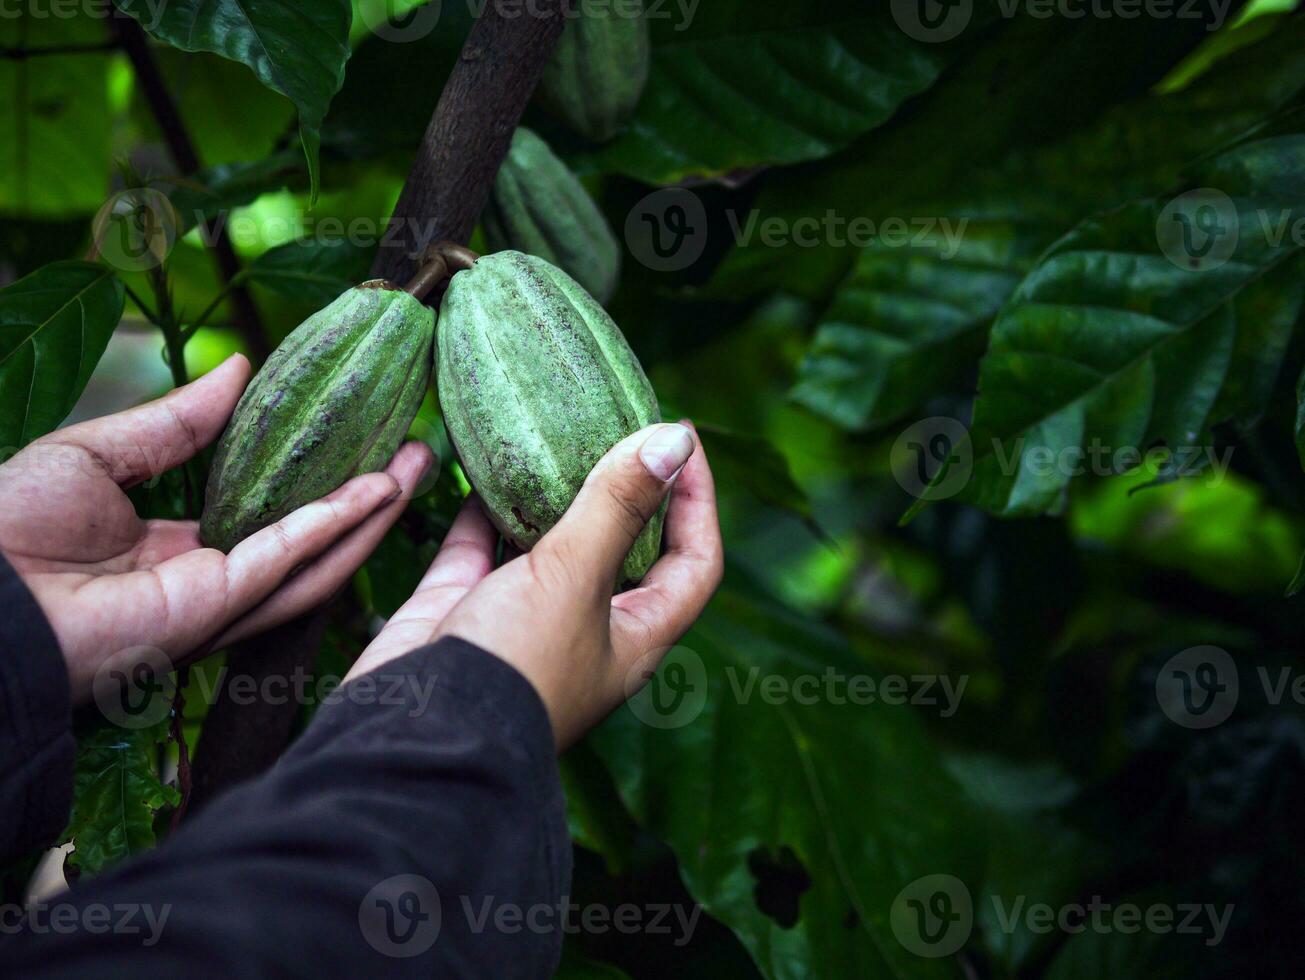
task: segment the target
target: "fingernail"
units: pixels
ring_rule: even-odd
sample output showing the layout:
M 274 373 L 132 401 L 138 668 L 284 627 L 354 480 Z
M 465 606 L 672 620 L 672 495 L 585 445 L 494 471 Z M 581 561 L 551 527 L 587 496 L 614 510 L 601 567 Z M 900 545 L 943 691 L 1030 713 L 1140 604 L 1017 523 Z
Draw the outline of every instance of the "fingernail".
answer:
M 644 443 L 639 452 L 641 460 L 652 475 L 665 482 L 671 480 L 682 468 L 693 453 L 694 444 L 690 431 L 680 424 L 669 424 L 663 426 L 653 433 Z

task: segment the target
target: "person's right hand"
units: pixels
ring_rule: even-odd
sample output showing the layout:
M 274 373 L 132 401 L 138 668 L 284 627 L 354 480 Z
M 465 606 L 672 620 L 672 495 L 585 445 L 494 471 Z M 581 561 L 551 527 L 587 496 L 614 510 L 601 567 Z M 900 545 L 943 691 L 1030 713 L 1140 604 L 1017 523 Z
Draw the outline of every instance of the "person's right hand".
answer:
M 646 681 L 667 651 L 697 618 L 722 578 L 723 559 L 712 475 L 696 434 L 687 425 L 665 424 L 640 430 L 618 444 L 596 465 L 566 515 L 530 552 L 494 568 L 497 533 L 474 496 L 467 501 L 413 597 L 389 621 L 348 674 L 347 681 L 441 637 L 455 635 L 476 644 L 513 665 L 533 684 L 547 709 L 559 749 L 571 744 L 633 692 L 629 678 Z M 671 497 L 664 530 L 666 551 L 636 589 L 613 596 L 613 587 L 630 546 L 669 492 Z

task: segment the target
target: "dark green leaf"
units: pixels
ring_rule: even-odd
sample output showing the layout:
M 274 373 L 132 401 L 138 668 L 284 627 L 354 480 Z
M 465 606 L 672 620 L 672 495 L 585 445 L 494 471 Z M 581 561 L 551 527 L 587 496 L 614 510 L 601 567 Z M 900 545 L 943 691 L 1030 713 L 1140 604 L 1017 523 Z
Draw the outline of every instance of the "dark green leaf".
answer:
M 928 235 L 903 245 L 885 244 L 882 239 L 860 251 L 856 267 L 838 290 L 815 335 L 792 394 L 795 400 L 848 429 L 862 429 L 905 413 L 958 377 L 981 354 L 987 325 L 1040 251 L 1055 238 L 1055 225 L 1037 219 L 1036 210 L 1024 205 L 956 217 L 927 220 L 929 227 L 912 230 Z
M 158 746 L 168 739 L 169 718 L 147 728 L 130 729 L 105 721 L 79 737 L 74 782 L 74 805 L 65 837 L 76 845 L 68 861 L 84 873 L 96 874 L 108 865 L 153 846 L 155 839 L 153 821 L 155 812 L 165 805 L 174 805 L 180 800 L 176 788 L 162 784 L 157 773 Z
M 247 267 L 247 275 L 251 280 L 279 294 L 316 306 L 325 306 L 345 291 L 366 278 L 375 250 L 374 246 L 361 246 L 349 240 L 340 238 L 315 238 L 304 241 L 294 241 L 267 251 Z
M 0 447 L 18 448 L 54 429 L 74 407 L 120 318 L 124 304 L 124 287 L 116 275 L 106 267 L 90 263 L 72 261 L 50 264 L 0 291 Z
M 674 849 L 686 886 L 707 912 L 733 928 L 766 976 L 953 976 L 945 961 L 919 958 L 899 944 L 888 924 L 889 911 L 900 889 L 921 876 L 942 871 L 964 880 L 976 873 L 984 845 L 977 816 L 961 798 L 908 707 L 841 699 L 762 696 L 768 685 L 824 677 L 827 670 L 845 679 L 870 673 L 837 635 L 738 585 L 727 585 L 659 672 L 659 680 L 621 709 L 591 737 L 635 818 Z
M 975 470 L 964 497 L 998 514 L 1029 514 L 1053 509 L 1070 480 L 1072 468 L 1059 462 L 1099 443 L 1113 451 L 1163 441 L 1177 448 L 1200 438 L 1229 367 L 1239 294 L 1299 254 L 1300 244 L 1275 232 L 1271 223 L 1305 217 L 1305 131 L 1297 131 L 1305 114 L 1295 114 L 1279 129 L 1251 137 L 1194 170 L 1191 185 L 1214 190 L 1210 196 L 1183 205 L 1174 198 L 1149 198 L 1087 221 L 1055 245 L 1017 289 L 994 326 L 989 351 L 982 364 L 973 427 Z M 1297 269 L 1289 266 L 1285 279 L 1270 280 L 1293 319 L 1301 301 Z M 1198 232 L 1190 227 L 1197 214 L 1212 220 Z M 1234 242 L 1228 255 L 1206 249 Z
M 1150 90 L 1165 67 L 1208 36 L 1199 23 L 1188 19 L 1020 18 L 994 27 L 979 48 L 947 72 L 911 112 L 861 139 L 822 166 L 771 175 L 754 204 L 757 223 L 778 219 L 786 227 L 831 214 L 843 220 L 953 216 L 983 212 L 994 198 L 1000 203 L 1032 201 L 1040 213 L 1059 220 L 1058 234 L 1092 211 L 1171 186 L 1182 166 L 1271 113 L 1305 85 L 1305 24 L 1296 19 L 1264 42 L 1228 58 L 1198 84 L 1172 96 L 1158 97 Z M 817 247 L 801 247 L 794 241 L 776 248 L 756 237 L 739 243 L 714 275 L 712 291 L 736 297 L 779 287 L 810 297 L 824 297 L 858 256 L 846 241 L 822 240 Z
M 329 103 L 343 81 L 345 63 L 349 56 L 348 36 L 352 13 L 349 0 L 315 0 L 310 5 L 290 0 L 185 0 L 159 5 L 142 0 L 114 0 L 119 8 L 134 18 L 156 39 L 185 51 L 208 51 L 247 65 L 266 86 L 288 97 L 298 109 L 300 137 L 307 160 L 312 194 L 315 200 L 319 181 L 320 128 Z
M 295 181 L 302 174 L 302 163 L 297 153 L 283 151 L 256 161 L 217 165 L 189 179 L 174 179 L 168 196 L 177 212 L 183 230 L 189 230 L 204 221 L 217 218 L 222 212 L 252 202 L 262 194 L 280 189 Z
M 812 4 L 807 24 L 779 33 L 743 20 L 730 38 L 697 40 L 691 31 L 655 47 L 649 85 L 635 114 L 615 141 L 581 160 L 582 166 L 627 174 L 654 183 L 673 183 L 691 176 L 713 176 L 760 165 L 793 163 L 825 157 L 886 120 L 901 102 L 931 85 L 944 64 L 943 48 L 911 41 L 884 13 L 840 22 Z
M 612 965 L 587 958 L 574 950 L 571 942 L 564 942 L 562 960 L 553 976 L 553 980 L 628 980 L 628 975 L 620 969 Z

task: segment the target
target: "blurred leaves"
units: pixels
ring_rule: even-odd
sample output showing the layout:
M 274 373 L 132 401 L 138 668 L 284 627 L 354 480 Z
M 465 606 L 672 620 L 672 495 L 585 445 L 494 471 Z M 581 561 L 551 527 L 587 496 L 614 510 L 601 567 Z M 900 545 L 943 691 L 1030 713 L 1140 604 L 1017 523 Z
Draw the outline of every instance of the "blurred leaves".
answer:
M 286 0 L 185 0 L 154 6 L 143 0 L 114 0 L 119 9 L 136 19 L 151 36 L 186 52 L 211 52 L 248 66 L 265 86 L 286 96 L 298 109 L 300 136 L 307 161 L 312 195 L 316 196 L 319 179 L 320 128 L 329 103 L 343 81 L 345 63 L 350 53 L 348 38 L 352 12 L 349 0 L 315 0 L 310 5 Z
M 110 54 L 105 51 L 0 59 L 0 134 L 0 212 L 50 219 L 94 212 L 104 201 L 108 188 L 111 123 L 108 93 Z M 21 7 L 7 9 L 0 21 L 0 48 L 35 50 L 104 44 L 103 24 L 91 17 L 30 16 Z
M 124 304 L 123 284 L 109 268 L 92 263 L 68 261 L 50 264 L 0 291 L 0 446 L 16 449 L 54 429 L 74 407 L 121 317 Z

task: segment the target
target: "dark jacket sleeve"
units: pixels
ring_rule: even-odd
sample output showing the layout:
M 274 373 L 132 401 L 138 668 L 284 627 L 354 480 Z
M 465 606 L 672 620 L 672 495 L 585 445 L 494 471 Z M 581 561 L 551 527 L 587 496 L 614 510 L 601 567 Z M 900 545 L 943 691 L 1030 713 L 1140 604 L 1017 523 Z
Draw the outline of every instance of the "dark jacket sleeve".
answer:
M 54 635 L 42 611 L 9 563 L 0 555 L 0 865 L 52 842 L 67 823 L 71 798 L 75 746 L 72 738 L 69 684 L 66 667 Z
M 561 955 L 561 898 L 569 886 L 571 857 L 553 740 L 545 709 L 530 684 L 505 662 L 462 640 L 448 639 L 416 651 L 340 689 L 319 711 L 305 733 L 267 774 L 214 800 L 164 844 L 34 910 L 21 931 L 0 940 L 0 971 L 28 977 L 120 977 L 403 976 L 548 977 Z

